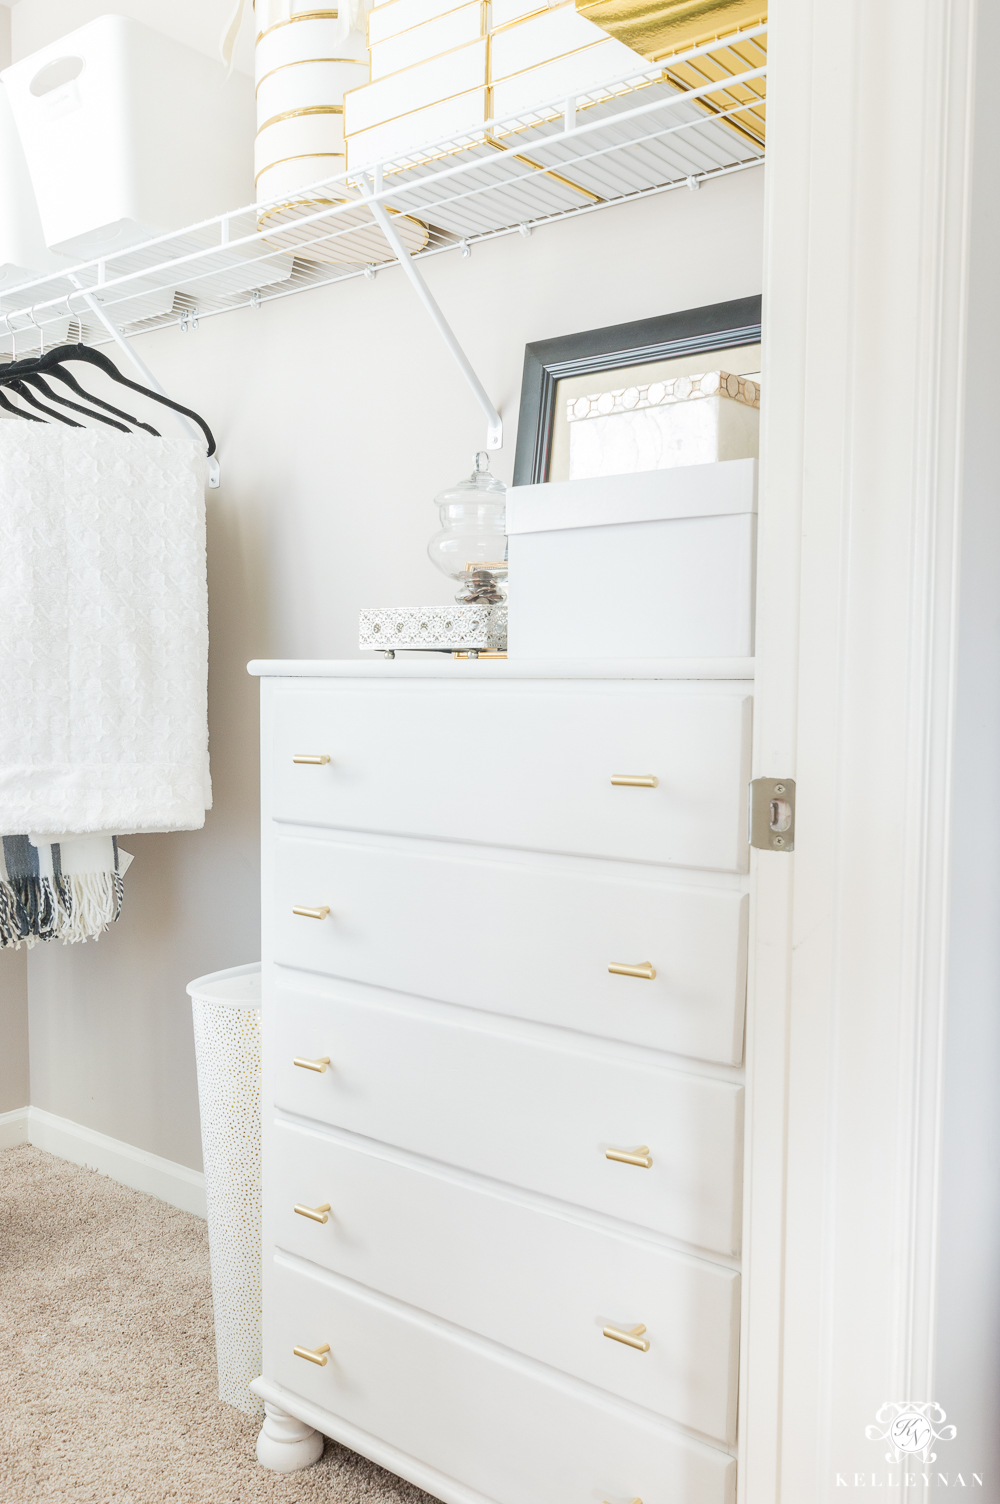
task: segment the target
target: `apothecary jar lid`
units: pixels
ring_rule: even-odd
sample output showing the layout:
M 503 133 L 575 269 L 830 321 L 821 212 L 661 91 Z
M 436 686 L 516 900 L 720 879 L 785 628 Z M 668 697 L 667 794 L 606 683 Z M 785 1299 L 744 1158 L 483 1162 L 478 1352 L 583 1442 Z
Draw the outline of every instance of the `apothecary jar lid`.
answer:
M 441 491 L 435 498 L 435 504 L 439 506 L 446 505 L 456 502 L 464 503 L 474 499 L 500 503 L 505 507 L 507 487 L 501 480 L 490 473 L 488 452 L 480 451 L 474 456 L 474 467 L 472 473 L 455 484 Z

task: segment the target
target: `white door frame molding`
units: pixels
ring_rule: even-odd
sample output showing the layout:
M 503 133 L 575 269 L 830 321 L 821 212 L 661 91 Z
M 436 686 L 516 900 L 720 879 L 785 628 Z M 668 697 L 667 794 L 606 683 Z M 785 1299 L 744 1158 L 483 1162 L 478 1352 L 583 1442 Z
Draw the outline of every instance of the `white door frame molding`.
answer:
M 774 0 L 770 13 L 762 441 L 754 775 L 797 778 L 796 853 L 756 853 L 747 1054 L 748 1120 L 740 1491 L 741 1504 L 805 1504 L 845 1495 L 836 1474 L 886 1472 L 885 1448 L 864 1435 L 884 1401 L 934 1399 L 936 1260 L 947 988 L 949 863 L 972 156 L 975 0 Z

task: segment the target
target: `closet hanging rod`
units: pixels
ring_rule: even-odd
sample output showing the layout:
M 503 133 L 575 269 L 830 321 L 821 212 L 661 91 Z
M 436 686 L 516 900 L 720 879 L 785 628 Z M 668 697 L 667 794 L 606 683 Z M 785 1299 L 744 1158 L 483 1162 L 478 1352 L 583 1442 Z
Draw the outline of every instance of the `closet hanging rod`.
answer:
M 160 395 L 169 399 L 169 395 L 106 312 L 93 296 L 82 285 L 75 273 L 70 272 L 67 278 L 73 283 L 90 310 L 119 346 L 139 372 L 147 386 Z M 217 455 L 207 456 L 209 487 L 213 489 L 220 487 L 220 468 Z M 200 441 L 203 435 L 183 414 L 174 414 L 177 420 L 189 436 Z

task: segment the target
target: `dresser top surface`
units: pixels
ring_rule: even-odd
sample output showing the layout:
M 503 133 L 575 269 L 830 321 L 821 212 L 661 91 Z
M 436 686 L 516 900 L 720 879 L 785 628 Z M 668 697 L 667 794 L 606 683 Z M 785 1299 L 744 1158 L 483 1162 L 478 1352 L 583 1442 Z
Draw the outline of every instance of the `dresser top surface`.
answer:
M 355 660 L 302 659 L 288 660 L 252 660 L 248 665 L 248 674 L 258 677 L 405 680 L 431 679 L 458 682 L 469 679 L 499 681 L 524 680 L 702 680 L 753 681 L 754 658 L 689 658 L 585 659 L 459 660 L 443 655 L 390 660 L 371 658 Z

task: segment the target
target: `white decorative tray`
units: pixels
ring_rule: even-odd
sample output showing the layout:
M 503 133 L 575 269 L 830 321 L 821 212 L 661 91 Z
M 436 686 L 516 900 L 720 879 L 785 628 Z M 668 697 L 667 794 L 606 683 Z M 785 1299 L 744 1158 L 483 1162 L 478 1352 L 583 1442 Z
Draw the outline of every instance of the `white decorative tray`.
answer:
M 507 604 L 494 605 L 463 604 L 441 607 L 402 607 L 360 610 L 359 619 L 359 647 L 390 652 L 401 648 L 443 651 L 507 651 Z

